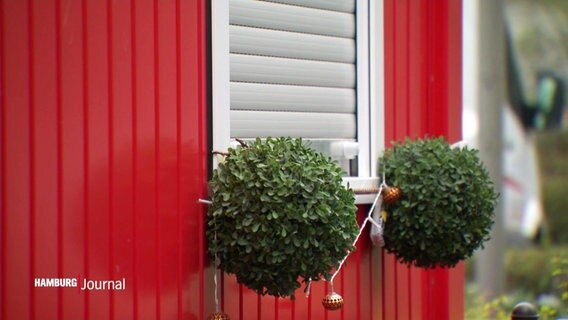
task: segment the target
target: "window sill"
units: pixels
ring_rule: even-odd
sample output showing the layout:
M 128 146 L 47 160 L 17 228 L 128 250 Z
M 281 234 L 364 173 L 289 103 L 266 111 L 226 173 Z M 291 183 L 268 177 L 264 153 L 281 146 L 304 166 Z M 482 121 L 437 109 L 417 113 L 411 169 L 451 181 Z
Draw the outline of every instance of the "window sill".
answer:
M 345 177 L 343 179 L 343 183 L 346 187 L 349 186 L 355 193 L 355 205 L 367 204 L 371 204 L 374 200 L 379 189 L 380 182 L 378 177 Z

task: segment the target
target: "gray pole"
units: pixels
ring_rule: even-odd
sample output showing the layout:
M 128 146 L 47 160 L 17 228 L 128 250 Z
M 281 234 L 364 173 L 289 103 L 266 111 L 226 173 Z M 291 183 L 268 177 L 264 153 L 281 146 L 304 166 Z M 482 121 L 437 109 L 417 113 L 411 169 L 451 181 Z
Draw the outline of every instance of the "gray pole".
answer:
M 487 168 L 495 184 L 496 190 L 501 190 L 502 180 L 502 159 L 503 149 L 502 126 L 502 109 L 506 103 L 505 96 L 505 55 L 504 10 L 502 0 L 464 0 L 464 15 L 473 15 L 471 24 L 464 26 L 464 32 L 468 32 L 469 27 L 470 39 L 474 45 L 463 44 L 470 49 L 464 49 L 464 60 L 473 59 L 473 89 L 472 98 L 478 118 L 478 132 L 477 146 L 480 152 L 480 156 Z M 504 274 L 504 249 L 503 206 L 499 204 L 496 210 L 496 217 L 491 236 L 491 240 L 487 242 L 484 249 L 476 254 L 475 272 L 477 284 L 482 291 L 491 297 L 495 297 L 503 292 Z M 469 41 L 465 36 L 464 41 Z

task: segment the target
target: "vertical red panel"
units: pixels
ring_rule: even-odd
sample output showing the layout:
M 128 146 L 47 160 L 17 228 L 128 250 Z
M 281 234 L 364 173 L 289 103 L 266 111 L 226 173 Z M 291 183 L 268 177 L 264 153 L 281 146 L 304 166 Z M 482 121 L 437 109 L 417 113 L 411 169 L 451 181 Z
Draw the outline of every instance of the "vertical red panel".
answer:
M 115 150 L 115 141 L 114 106 L 115 108 L 114 99 L 114 73 L 113 50 L 114 46 L 113 39 L 113 25 L 112 20 L 113 4 L 108 0 L 106 6 L 106 30 L 107 42 L 106 55 L 108 67 L 107 74 L 107 88 L 108 94 L 107 98 L 108 118 L 107 122 L 108 128 L 108 213 L 108 227 L 107 231 L 108 237 L 108 279 L 115 279 L 114 265 L 115 265 L 114 259 L 115 235 L 114 233 L 115 227 L 114 223 L 115 219 L 115 193 L 117 189 L 115 185 L 115 177 L 114 172 L 116 167 Z M 115 291 L 109 291 L 109 319 L 114 319 L 115 313 Z
M 263 318 L 259 318 L 257 310 L 259 305 L 259 299 L 258 294 L 249 290 L 245 290 L 241 285 L 240 289 L 240 293 L 242 297 L 242 304 L 239 300 L 239 316 L 241 319 L 260 320 Z M 242 307 L 246 305 L 246 310 Z
M 378 249 L 369 250 L 369 279 L 370 277 L 368 296 L 371 297 L 369 304 L 369 309 L 370 319 L 384 319 L 383 315 L 383 311 L 385 307 L 383 298 L 384 296 L 384 287 L 383 283 L 382 262 L 383 251 Z M 372 246 L 372 244 L 368 244 L 368 246 Z
M 293 319 L 308 319 L 308 297 L 306 297 L 303 291 L 300 291 L 296 298 L 296 300 L 294 303 L 294 308 Z M 257 319 L 260 320 L 262 319 Z
M 110 117 L 109 94 L 108 27 L 108 10 L 106 1 L 86 0 L 86 39 L 87 58 L 86 63 L 87 71 L 87 105 L 86 116 L 88 131 L 87 144 L 88 160 L 87 173 L 89 177 L 87 198 L 88 208 L 87 222 L 88 236 L 85 250 L 88 255 L 88 271 L 84 278 L 102 280 L 111 278 L 109 270 L 111 262 L 110 255 L 112 233 L 107 231 L 112 227 L 110 222 L 112 188 L 110 182 L 110 166 L 112 160 L 110 156 Z M 111 314 L 111 296 L 109 291 L 104 290 L 96 291 L 87 291 L 89 302 L 87 314 L 90 319 L 109 318 Z
M 395 55 L 395 47 L 394 43 L 395 39 L 395 6 L 395 2 L 388 0 L 383 2 L 384 8 L 384 12 L 383 16 L 384 20 L 384 82 L 384 90 L 385 94 L 384 98 L 385 108 L 385 112 L 384 116 L 385 122 L 385 126 L 384 130 L 385 134 L 385 142 L 387 146 L 390 144 L 391 140 L 395 135 L 395 119 L 394 104 L 395 95 L 394 90 L 395 71 L 394 67 Z
M 2 1 L 3 47 L 3 90 L 2 94 L 3 104 L 3 161 L 4 171 L 2 176 L 3 184 L 4 206 L 2 230 L 3 238 L 7 240 L 3 247 L 3 276 L 2 280 L 3 302 L 3 313 L 6 318 L 28 319 L 34 314 L 33 305 L 34 296 L 32 275 L 33 275 L 32 265 L 33 223 L 32 185 L 33 175 L 31 171 L 32 158 L 31 145 L 31 116 L 33 109 L 31 95 L 31 70 L 30 25 L 29 4 L 25 1 Z
M 156 222 L 158 237 L 158 282 L 160 302 L 159 306 L 160 310 L 159 319 L 169 319 L 177 317 L 177 281 L 176 265 L 177 253 L 176 247 L 177 239 L 175 233 L 177 222 L 177 160 L 176 156 L 177 140 L 176 118 L 177 114 L 176 91 L 176 35 L 175 28 L 176 8 L 174 0 L 156 1 L 155 24 L 156 40 L 156 65 L 157 111 L 156 120 L 158 140 L 157 148 L 159 157 L 157 161 L 158 197 L 158 208 L 156 212 Z
M 409 24 L 408 29 L 408 40 L 407 45 L 408 53 L 408 67 L 407 84 L 408 106 L 412 111 L 412 115 L 409 119 L 409 126 L 408 130 L 411 137 L 417 137 L 423 134 L 426 129 L 427 111 L 425 107 L 428 97 L 427 90 L 425 90 L 428 80 L 426 70 L 427 65 L 423 60 L 424 52 L 427 47 L 426 34 L 427 36 L 427 15 L 425 1 L 422 0 L 418 1 L 411 1 L 409 5 L 408 20 Z
M 425 53 L 427 66 L 428 80 L 426 89 L 428 93 L 427 107 L 428 113 L 428 133 L 435 136 L 448 135 L 448 130 L 449 94 L 447 93 L 448 85 L 448 44 L 448 19 L 448 0 L 434 2 L 428 1 L 426 6 L 427 18 L 427 32 L 426 36 L 428 43 L 427 49 Z
M 152 219 L 146 222 L 153 221 L 153 227 L 156 238 L 156 242 L 152 248 L 156 258 L 155 263 L 155 315 L 155 319 L 160 319 L 161 315 L 161 301 L 162 303 L 161 290 L 162 283 L 161 274 L 161 239 L 160 235 L 161 229 L 161 222 L 157 213 L 160 209 L 160 199 L 161 193 L 160 189 L 161 185 L 160 158 L 161 147 L 160 130 L 160 86 L 159 82 L 160 58 L 159 54 L 160 50 L 159 31 L 159 8 L 158 1 L 154 0 L 152 4 L 153 38 L 153 42 L 152 46 L 153 52 L 153 60 L 151 67 L 153 70 L 153 89 L 154 93 L 153 108 L 154 138 L 153 142 L 154 148 L 153 160 L 155 169 L 154 172 L 154 187 L 153 192 L 155 200 L 152 215 Z
M 212 290 L 208 290 L 206 295 L 205 288 L 214 286 L 211 278 L 204 279 L 205 261 L 204 228 L 204 205 L 194 205 L 197 198 L 206 198 L 207 162 L 210 156 L 207 144 L 207 86 L 206 35 L 206 14 L 205 1 L 179 1 L 179 26 L 180 30 L 179 41 L 179 78 L 178 89 L 180 110 L 179 127 L 179 151 L 181 158 L 180 221 L 182 242 L 183 246 L 180 250 L 183 268 L 182 293 L 181 297 L 184 308 L 183 318 L 192 320 L 203 319 L 207 316 L 205 312 L 205 299 L 212 300 Z
M 361 278 L 360 267 L 360 254 L 363 249 L 362 246 L 363 241 L 358 241 L 357 250 L 350 255 L 347 259 L 335 282 L 339 281 L 340 285 L 337 289 L 339 293 L 343 296 L 345 303 L 344 307 L 340 311 L 341 319 L 348 319 L 350 318 L 361 319 L 360 311 L 361 307 L 360 282 Z M 330 319 L 334 319 L 331 316 Z
M 175 254 L 178 263 L 175 268 L 175 272 L 177 279 L 175 290 L 176 292 L 176 315 L 179 320 L 183 317 L 183 307 L 182 290 L 184 277 L 182 275 L 183 269 L 182 265 L 183 257 L 181 248 L 183 243 L 182 234 L 182 226 L 181 187 L 181 125 L 181 48 L 181 41 L 180 18 L 181 14 L 180 1 L 176 0 L 175 5 L 175 61 L 176 77 L 175 92 L 176 98 L 175 102 L 176 116 L 176 139 L 175 143 L 176 149 L 175 171 L 176 177 L 175 214 L 176 226 L 175 224 L 176 234 Z
M 371 308 L 377 306 L 372 303 L 374 293 L 378 295 L 378 290 L 371 285 L 374 271 L 378 271 L 370 267 L 368 259 L 371 255 L 373 248 L 369 240 L 368 235 L 370 231 L 370 224 L 367 224 L 360 237 L 356 245 L 357 250 L 348 257 L 344 275 L 344 289 L 342 294 L 348 298 L 351 308 L 346 308 L 342 318 L 347 319 L 354 317 L 358 319 L 371 319 Z M 366 206 L 360 206 L 358 210 L 357 217 L 359 225 L 362 225 L 363 221 L 367 217 L 369 208 Z
M 361 250 L 357 253 L 356 253 L 359 266 L 357 273 L 358 283 L 357 294 L 358 304 L 356 313 L 360 319 L 366 319 L 371 320 L 379 317 L 374 316 L 380 309 L 380 286 L 376 286 L 375 279 L 379 278 L 380 270 L 373 265 L 373 252 L 377 251 L 368 239 L 364 239 L 357 248 Z M 364 232 L 368 235 L 371 227 L 370 224 Z M 367 211 L 367 207 L 363 210 Z
M 111 291 L 111 318 L 118 319 L 134 318 L 133 292 L 134 286 L 134 271 L 133 250 L 134 226 L 132 216 L 137 213 L 133 210 L 134 174 L 132 166 L 134 160 L 132 144 L 133 140 L 133 85 L 131 81 L 132 69 L 132 39 L 131 2 L 122 1 L 108 1 L 107 18 L 109 45 L 107 49 L 109 64 L 108 84 L 109 88 L 109 126 L 110 130 L 109 169 L 110 190 L 112 195 L 109 213 L 111 242 L 110 279 L 125 279 L 129 290 L 121 291 Z
M 138 156 L 139 152 L 137 140 L 138 124 L 138 103 L 137 105 L 138 97 L 137 62 L 137 23 L 136 25 L 137 18 L 136 1 L 132 0 L 130 4 L 130 17 L 131 37 L 130 41 L 131 59 L 131 95 L 132 103 L 131 108 L 132 118 L 131 122 L 132 134 L 131 146 L 132 160 L 131 165 L 132 187 L 132 196 L 131 200 L 132 212 L 131 222 L 132 226 L 132 237 L 131 241 L 132 259 L 132 276 L 131 278 L 133 318 L 138 318 L 139 314 L 139 280 L 138 251 L 139 240 L 138 239 L 138 230 L 139 226 L 138 219 L 138 196 L 139 196 L 137 184 L 138 180 Z
M 136 297 L 137 297 L 135 313 L 140 319 L 155 319 L 157 314 L 157 269 L 156 265 L 158 257 L 156 256 L 157 240 L 155 225 L 155 210 L 157 201 L 155 196 L 156 184 L 156 173 L 155 155 L 157 151 L 155 147 L 155 126 L 154 57 L 154 18 L 153 14 L 154 6 L 151 0 L 133 2 L 135 10 L 135 34 L 133 51 L 135 51 L 135 94 L 133 98 L 136 103 L 134 112 L 136 113 L 135 126 L 135 161 L 134 165 L 136 169 L 134 173 L 136 189 L 135 198 L 136 222 L 135 226 L 136 234 L 135 264 L 137 268 L 136 280 L 137 286 Z
M 292 320 L 293 318 L 293 313 L 294 303 L 292 300 L 283 298 L 277 298 L 276 301 L 277 314 L 276 319 L 283 320 Z
M 55 56 L 55 7 L 53 2 L 33 2 L 31 9 L 32 28 L 31 39 L 33 47 L 31 65 L 33 64 L 32 103 L 35 107 L 30 124 L 33 129 L 33 145 L 31 146 L 34 157 L 32 172 L 34 172 L 32 202 L 34 204 L 35 220 L 33 251 L 34 258 L 33 277 L 38 278 L 57 277 L 59 273 L 58 249 L 59 219 L 58 193 L 59 189 L 58 163 L 59 159 L 58 127 L 59 121 L 57 112 Z M 48 318 L 57 318 L 58 293 L 62 289 L 42 288 L 34 289 L 36 316 Z
M 57 249 L 56 253 L 58 262 L 57 265 L 57 273 L 59 278 L 63 278 L 63 252 L 64 248 L 63 237 L 64 230 L 63 225 L 63 170 L 63 132 L 61 122 L 63 121 L 62 110 L 62 88 L 61 65 L 61 21 L 60 12 L 61 14 L 60 2 L 54 2 L 54 38 L 55 62 L 54 66 L 55 70 L 55 102 L 56 118 L 57 158 L 56 162 L 57 182 L 57 189 L 56 193 L 57 205 L 57 214 L 56 223 L 58 228 L 57 233 Z M 63 318 L 63 288 L 59 288 L 57 295 L 58 299 L 57 310 L 57 318 Z
M 257 307 L 257 317 L 260 319 L 271 319 L 275 318 L 275 313 L 276 301 L 274 297 L 268 296 L 263 296 L 258 300 Z M 227 303 L 229 299 L 225 298 L 225 303 Z M 229 292 L 231 291 L 226 291 Z
M 59 43 L 60 59 L 58 74 L 60 80 L 61 138 L 62 157 L 61 161 L 62 207 L 61 239 L 63 248 L 61 253 L 63 262 L 62 275 L 68 278 L 75 278 L 80 274 L 84 274 L 85 266 L 84 261 L 86 254 L 83 249 L 85 243 L 82 228 L 85 222 L 84 218 L 85 206 L 84 182 L 85 158 L 84 153 L 85 143 L 83 138 L 84 128 L 84 114 L 83 101 L 84 97 L 83 82 L 84 73 L 83 71 L 82 6 L 81 2 L 70 0 L 59 3 L 59 19 L 65 12 L 66 24 L 59 20 L 60 28 L 60 39 Z M 64 289 L 61 303 L 63 308 L 61 319 L 80 319 L 84 317 L 85 296 L 72 289 Z M 70 42 L 69 39 L 77 39 Z
M 435 136 L 444 135 L 451 141 L 459 139 L 461 117 L 460 113 L 461 103 L 461 17 L 461 2 L 450 0 L 439 1 L 423 0 L 419 1 L 385 1 L 385 64 L 386 142 L 425 135 Z M 463 272 L 461 267 L 451 270 L 444 269 L 422 270 L 396 265 L 394 293 L 398 296 L 395 302 L 395 314 L 389 312 L 389 306 L 385 306 L 384 319 L 455 319 L 463 317 L 463 290 Z M 388 295 L 392 287 L 387 283 L 383 292 Z M 388 261 L 386 262 L 385 277 L 389 277 Z M 406 127 L 400 117 L 405 118 L 407 122 Z M 451 309 L 450 299 L 456 303 Z M 449 278 L 453 281 L 450 287 Z
M 311 315 L 311 319 L 315 320 L 318 319 L 323 319 L 328 320 L 328 312 L 324 309 L 322 305 L 322 301 L 326 294 L 330 293 L 330 289 L 328 283 L 319 281 L 319 282 L 312 283 L 310 298 L 311 300 L 311 309 L 310 307 Z
M 204 1 L 184 2 L 180 1 L 72 0 L 21 1 L 0 1 L 0 77 L 2 86 L 0 119 L 1 181 L 0 197 L 1 219 L 0 319 L 93 319 L 154 318 L 203 319 L 205 307 L 204 256 L 203 208 L 196 199 L 205 197 L 207 173 L 207 113 L 206 9 Z M 126 291 L 80 291 L 76 288 L 34 288 L 34 277 L 109 280 L 126 278 Z
M 83 111 L 82 124 L 83 156 L 83 186 L 82 190 L 83 196 L 83 202 L 82 206 L 83 212 L 83 221 L 82 230 L 83 245 L 82 249 L 83 255 L 83 270 L 78 275 L 79 285 L 81 277 L 88 277 L 90 269 L 89 265 L 90 261 L 88 248 L 89 238 L 89 223 L 90 205 L 89 201 L 90 181 L 89 166 L 90 162 L 89 157 L 89 121 L 88 117 L 89 111 L 89 99 L 88 95 L 89 73 L 88 59 L 89 55 L 88 50 L 88 24 L 87 1 L 83 0 L 81 8 L 82 32 L 81 36 L 82 40 L 82 82 L 83 92 L 82 107 Z M 89 309 L 90 303 L 88 291 L 84 293 L 84 306 L 82 313 L 84 319 L 89 319 Z
M 463 27 L 462 22 L 462 1 L 454 0 L 448 0 L 448 14 L 445 18 L 448 22 L 447 28 L 448 46 L 448 53 L 447 60 L 448 68 L 447 81 L 448 90 L 446 93 L 448 96 L 448 138 L 453 141 L 459 141 L 462 137 L 462 127 L 461 123 L 462 115 L 462 67 L 462 31 Z
M 389 254 L 384 251 L 382 258 L 382 269 L 383 285 L 382 289 L 383 301 L 383 319 L 397 319 L 397 309 L 398 307 L 396 298 L 398 289 L 397 282 L 397 275 L 396 273 L 397 263 L 393 255 Z
M 394 65 L 394 104 L 396 107 L 396 111 L 394 115 L 396 124 L 395 139 L 400 139 L 406 135 L 409 130 L 408 123 L 411 116 L 408 103 L 409 99 L 408 81 L 409 69 L 409 18 L 409 9 L 410 7 L 409 0 L 397 0 L 394 9 L 394 15 L 395 19 L 394 24 L 395 35 L 394 42 L 394 55 L 396 58 Z
M 155 296 L 156 300 L 155 302 L 156 312 L 154 316 L 156 320 L 161 318 L 161 301 L 162 303 L 161 290 L 162 283 L 161 274 L 161 239 L 160 235 L 161 231 L 161 220 L 157 213 L 160 209 L 161 184 L 160 157 L 161 148 L 160 125 L 160 116 L 161 112 L 160 99 L 160 62 L 159 19 L 159 9 L 158 0 L 154 0 L 152 4 L 153 34 L 153 62 L 152 66 L 154 72 L 153 77 L 154 103 L 153 107 L 154 137 L 154 152 L 153 157 L 155 169 L 154 174 L 154 182 L 155 180 L 154 191 L 155 203 L 152 214 L 153 227 L 156 235 L 156 243 L 154 244 L 155 262 L 156 291 Z
M 408 290 L 407 294 L 409 295 L 409 301 L 410 319 L 422 319 L 421 315 L 423 304 L 424 303 L 421 295 L 422 293 L 422 272 L 419 268 L 411 267 L 410 270 L 410 278 Z
M 6 182 L 5 178 L 6 174 L 6 168 L 5 164 L 6 160 L 6 137 L 5 92 L 0 95 L 0 318 L 7 318 L 5 307 L 6 288 L 4 284 L 6 280 L 6 246 L 5 227 L 6 223 L 5 218 L 7 214 L 6 209 Z M 4 47 L 4 3 L 0 1 L 0 88 L 4 89 L 5 80 Z
M 410 275 L 410 267 L 406 265 L 402 264 L 397 264 L 397 311 L 398 319 L 410 319 L 411 311 L 411 305 L 410 296 L 413 289 L 411 280 Z

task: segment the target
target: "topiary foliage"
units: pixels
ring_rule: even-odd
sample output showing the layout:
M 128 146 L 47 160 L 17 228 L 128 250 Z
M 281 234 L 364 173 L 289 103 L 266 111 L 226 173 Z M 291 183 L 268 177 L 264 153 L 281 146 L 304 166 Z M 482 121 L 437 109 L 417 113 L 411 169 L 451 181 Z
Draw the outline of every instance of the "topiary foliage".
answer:
M 220 260 L 220 269 L 228 273 L 235 274 L 238 281 L 259 293 L 277 296 L 291 296 L 300 285 L 299 278 L 317 280 L 329 277 L 329 273 L 345 255 L 347 250 L 353 250 L 352 242 L 359 231 L 355 216 L 354 193 L 342 185 L 342 170 L 329 158 L 311 149 L 298 140 L 288 138 L 268 139 L 263 142 L 259 139 L 250 145 L 229 149 L 225 159 L 214 172 L 210 185 L 212 193 L 212 201 L 207 214 L 207 236 L 209 252 L 212 256 L 216 253 Z
M 494 189 L 493 184 L 486 170 L 479 159 L 476 150 L 465 148 L 451 148 L 443 138 L 420 140 L 407 140 L 401 144 L 394 144 L 392 148 L 387 150 L 380 160 L 380 172 L 385 171 L 388 184 L 401 188 L 402 194 L 399 202 L 384 206 L 389 214 L 385 225 L 384 234 L 385 248 L 396 256 L 399 261 L 408 264 L 412 264 L 419 267 L 454 266 L 459 262 L 471 256 L 473 252 L 489 239 L 490 231 L 494 221 L 494 210 L 498 196 Z

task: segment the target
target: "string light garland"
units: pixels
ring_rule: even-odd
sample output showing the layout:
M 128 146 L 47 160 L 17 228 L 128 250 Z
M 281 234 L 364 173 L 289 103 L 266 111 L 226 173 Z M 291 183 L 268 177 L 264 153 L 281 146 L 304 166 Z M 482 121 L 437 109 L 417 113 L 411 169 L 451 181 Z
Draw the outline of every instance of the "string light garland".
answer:
M 382 202 L 381 196 L 384 189 L 388 187 L 384 181 L 383 177 L 383 181 L 380 186 L 378 192 L 368 213 L 367 216 L 360 227 L 359 232 L 356 237 L 353 243 L 353 247 L 357 243 L 365 227 L 368 222 L 372 223 L 373 225 L 381 230 L 383 229 L 383 221 L 380 216 L 377 222 L 372 216 L 376 206 L 380 209 Z M 340 262 L 337 268 L 330 278 L 330 283 L 333 287 L 333 281 L 340 271 L 344 264 L 344 263 L 352 251 L 349 251 L 345 256 Z
M 375 236 L 377 237 L 380 244 L 384 244 L 383 237 L 384 222 L 382 214 L 374 215 L 375 210 L 380 213 L 384 196 L 383 194 L 384 190 L 392 189 L 386 184 L 384 173 L 383 175 L 383 179 L 379 187 L 379 189 L 370 208 L 366 217 L 360 227 L 357 235 L 353 243 L 353 247 L 355 247 L 367 224 L 367 223 L 371 223 L 376 230 Z M 344 303 L 342 296 L 335 292 L 333 281 L 340 271 L 348 257 L 354 251 L 349 251 L 339 263 L 338 266 L 330 278 L 329 283 L 330 292 L 322 299 L 322 304 L 326 310 L 333 311 L 340 309 Z

